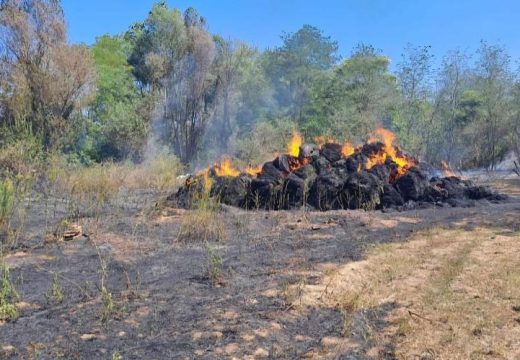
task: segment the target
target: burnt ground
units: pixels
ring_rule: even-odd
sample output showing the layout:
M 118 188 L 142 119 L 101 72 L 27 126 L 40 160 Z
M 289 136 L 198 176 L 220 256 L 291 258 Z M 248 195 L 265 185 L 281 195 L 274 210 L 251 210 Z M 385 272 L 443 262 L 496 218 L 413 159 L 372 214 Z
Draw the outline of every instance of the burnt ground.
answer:
M 375 244 L 406 241 L 417 232 L 439 226 L 450 228 L 490 227 L 505 232 L 517 232 L 520 221 L 519 178 L 499 185 L 503 191 L 513 194 L 508 201 L 499 203 L 482 201 L 469 208 L 435 208 L 402 212 L 391 212 L 351 210 L 323 212 L 285 211 L 276 212 L 248 211 L 225 207 L 215 217 L 224 230 L 223 240 L 209 245 L 200 242 L 182 243 L 177 240 L 178 230 L 188 214 L 185 210 L 169 209 L 157 210 L 154 205 L 163 195 L 141 193 L 124 196 L 98 211 L 81 214 L 76 221 L 87 235 L 68 242 L 49 242 L 47 233 L 66 216 L 65 206 L 57 205 L 51 211 L 37 200 L 30 207 L 27 229 L 23 239 L 5 255 L 4 262 L 11 268 L 11 277 L 19 297 L 17 320 L 0 324 L 0 358 L 5 359 L 117 359 L 192 359 L 261 358 L 284 359 L 315 358 L 366 359 L 375 357 L 370 351 L 372 339 L 366 328 L 383 331 L 387 324 L 383 315 L 392 309 L 393 303 L 384 304 L 368 313 L 347 315 L 338 305 L 319 296 L 312 306 L 300 301 L 306 289 L 328 289 L 322 280 L 335 268 L 364 259 L 366 250 Z M 102 318 L 103 304 L 101 289 L 104 284 L 112 296 L 113 308 L 105 322 Z M 376 358 L 394 358 L 391 342 Z M 351 316 L 352 329 L 345 333 L 345 316 Z M 62 294 L 63 300 L 52 291 L 53 279 Z M 219 274 L 211 279 L 208 273 Z

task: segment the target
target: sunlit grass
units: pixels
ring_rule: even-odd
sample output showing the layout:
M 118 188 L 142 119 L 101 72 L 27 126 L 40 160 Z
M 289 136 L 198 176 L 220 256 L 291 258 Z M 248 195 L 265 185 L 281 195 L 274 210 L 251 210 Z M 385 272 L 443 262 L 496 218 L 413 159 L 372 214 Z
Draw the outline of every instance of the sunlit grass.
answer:
M 404 359 L 431 355 L 435 358 L 458 359 L 476 359 L 491 356 L 501 358 L 514 358 L 519 355 L 520 313 L 514 311 L 520 304 L 520 273 L 517 268 L 520 263 L 520 236 L 499 236 L 491 229 L 478 228 L 468 231 L 437 228 L 415 235 L 408 243 L 375 246 L 369 253 L 367 260 L 360 263 L 355 272 L 342 272 L 341 290 L 335 292 L 334 300 L 345 315 L 345 333 L 349 333 L 353 314 L 376 308 L 386 303 L 395 303 L 395 309 L 384 318 L 390 323 L 388 328 L 374 336 L 376 341 L 375 347 L 390 343 L 395 347 L 395 357 Z

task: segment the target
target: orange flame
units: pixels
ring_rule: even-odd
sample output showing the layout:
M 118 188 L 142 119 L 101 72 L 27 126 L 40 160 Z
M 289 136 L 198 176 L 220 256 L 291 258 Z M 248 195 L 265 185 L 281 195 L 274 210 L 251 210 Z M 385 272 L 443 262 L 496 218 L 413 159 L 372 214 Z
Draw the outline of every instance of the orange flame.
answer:
M 213 180 L 210 176 L 210 173 L 209 168 L 207 168 L 196 173 L 197 177 L 202 177 L 203 185 L 203 190 L 205 194 L 209 194 L 211 190 L 213 184 Z M 190 185 L 194 183 L 191 179 L 187 179 L 187 184 L 191 184 Z
M 375 153 L 377 154 L 372 154 L 370 158 L 368 160 L 366 166 L 367 171 L 377 165 L 380 165 L 385 164 L 387 158 L 387 154 L 385 153 Z
M 348 157 L 354 154 L 356 150 L 356 148 L 351 144 L 347 141 L 346 140 L 342 147 L 342 153 L 343 157 Z
M 213 167 L 215 175 L 218 177 L 239 177 L 242 171 L 234 167 L 230 158 L 224 157 L 220 163 L 216 163 Z M 257 176 L 262 170 L 262 164 L 256 167 L 248 166 L 243 172 L 251 176 Z M 210 172 L 211 168 L 206 168 L 196 173 L 196 175 L 204 178 L 205 183 L 210 184 L 209 187 L 211 187 L 210 178 Z
M 314 138 L 314 141 L 316 145 L 321 146 L 325 144 L 326 142 L 326 138 L 323 136 L 318 136 Z
M 449 165 L 446 161 L 441 161 L 442 171 L 444 176 L 447 177 L 455 176 L 455 174 L 451 169 Z
M 300 148 L 302 144 L 303 140 L 299 132 L 294 132 L 290 141 L 288 144 L 287 149 L 288 155 L 295 157 L 298 157 L 300 152 Z
M 213 180 L 209 175 L 209 171 L 205 171 L 203 175 L 204 187 L 204 192 L 207 194 L 209 194 L 213 185 Z
M 356 171 L 368 170 L 377 165 L 385 164 L 388 159 L 392 161 L 397 165 L 395 171 L 392 172 L 390 181 L 394 181 L 399 177 L 405 174 L 409 169 L 417 164 L 417 161 L 402 153 L 394 143 L 396 137 L 391 131 L 381 128 L 375 130 L 368 142 L 370 143 L 381 142 L 384 146 L 377 148 L 377 152 L 370 154 L 366 164 L 359 164 Z M 237 177 L 244 173 L 250 176 L 258 176 L 262 171 L 262 165 L 254 167 L 252 165 L 240 170 L 234 167 L 229 157 L 224 157 L 220 163 L 216 164 L 212 167 L 198 172 L 197 175 L 203 177 L 204 187 L 208 192 L 211 188 L 214 180 L 210 176 L 223 177 Z M 290 171 L 294 171 L 302 167 L 307 165 L 311 162 L 310 158 L 299 159 L 300 149 L 303 142 L 302 136 L 296 131 L 287 146 L 288 157 Z M 342 144 L 342 157 L 347 158 L 353 155 L 360 150 L 347 141 Z M 315 138 L 316 142 L 329 143 L 337 143 L 330 137 Z M 454 175 L 448 165 L 443 162 L 443 167 L 447 176 Z
M 337 141 L 333 138 L 329 136 L 318 136 L 314 138 L 314 140 L 315 144 L 321 147 L 322 146 L 326 144 L 337 143 Z
M 398 154 L 397 148 L 394 143 L 396 137 L 394 133 L 384 128 L 377 128 L 369 140 L 369 143 L 380 141 L 384 144 L 384 152 L 379 152 L 371 156 L 367 164 L 366 168 L 369 169 L 377 165 L 384 164 L 389 157 L 393 162 L 397 164 L 397 172 L 399 176 L 404 175 L 412 166 L 416 165 L 416 161 L 405 156 Z
M 229 158 L 225 158 L 220 162 L 222 163 L 214 165 L 215 172 L 218 177 L 236 177 L 240 175 L 240 171 L 233 167 L 233 166 L 230 159 Z
M 245 173 L 251 176 L 256 176 L 261 173 L 262 169 L 262 166 L 260 165 L 256 167 L 249 166 L 246 168 Z

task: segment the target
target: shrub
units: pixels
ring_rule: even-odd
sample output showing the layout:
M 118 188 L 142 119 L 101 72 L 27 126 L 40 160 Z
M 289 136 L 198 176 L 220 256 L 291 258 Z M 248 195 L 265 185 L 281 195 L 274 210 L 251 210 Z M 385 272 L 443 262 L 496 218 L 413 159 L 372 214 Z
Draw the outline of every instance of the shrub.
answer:
M 266 161 L 271 157 L 273 153 L 286 151 L 287 144 L 292 134 L 297 129 L 296 124 L 286 119 L 282 119 L 273 123 L 265 121 L 258 123 L 252 132 L 234 144 L 236 154 L 239 159 L 247 163 L 255 164 L 260 164 Z
M 14 242 L 19 238 L 23 231 L 27 216 L 27 205 L 25 201 L 27 193 L 32 189 L 34 179 L 32 174 L 28 174 L 24 175 L 20 174 L 18 175 L 5 177 L 2 181 L 0 178 L 0 236 L 8 235 L 7 237 L 10 242 Z M 15 229 L 12 224 L 17 224 Z
M 16 307 L 14 303 L 17 296 L 11 281 L 9 268 L 2 263 L 0 266 L 0 320 L 2 321 L 15 319 L 18 315 Z
M 49 159 L 46 174 L 47 179 L 53 184 L 60 193 L 66 193 L 70 195 L 76 200 L 98 203 L 106 203 L 119 194 L 123 190 L 151 189 L 156 190 L 164 190 L 178 185 L 178 176 L 182 169 L 181 163 L 175 156 L 167 154 L 159 154 L 151 160 L 141 164 L 108 162 L 87 167 L 76 164 L 70 164 L 62 157 L 58 156 Z
M 41 145 L 36 137 L 28 135 L 20 139 L 8 143 L 0 147 L 0 175 L 8 173 L 13 174 L 19 174 L 28 175 L 40 161 L 42 153 L 41 152 Z M 5 129 L 1 128 L 0 131 Z
M 5 179 L 2 181 L 0 181 L 0 233 L 5 231 L 14 208 L 15 191 L 13 183 L 10 179 Z
M 180 227 L 177 240 L 184 242 L 197 242 L 222 241 L 226 239 L 226 234 L 224 224 L 221 217 L 218 214 L 219 204 L 218 200 L 209 196 L 209 190 L 206 193 L 198 194 L 196 199 L 193 202 L 193 209 L 186 214 Z M 208 190 L 212 187 L 211 186 L 207 186 Z

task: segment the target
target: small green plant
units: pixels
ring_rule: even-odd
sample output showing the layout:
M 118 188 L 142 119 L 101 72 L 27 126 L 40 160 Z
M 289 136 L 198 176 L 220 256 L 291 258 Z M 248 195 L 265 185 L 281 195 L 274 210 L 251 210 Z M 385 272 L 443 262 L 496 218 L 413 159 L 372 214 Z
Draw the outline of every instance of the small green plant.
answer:
M 86 301 L 92 298 L 91 297 L 92 282 L 88 280 L 86 280 L 83 285 L 82 288 L 83 297 L 83 301 Z
M 109 320 L 112 314 L 113 314 L 114 306 L 112 298 L 112 295 L 105 286 L 102 286 L 101 293 L 102 304 L 103 306 L 101 314 L 101 319 L 103 323 Z
M 15 191 L 13 182 L 9 179 L 5 179 L 2 181 L 0 181 L 0 231 L 4 230 L 8 224 L 10 218 L 14 207 Z
M 117 352 L 113 353 L 112 358 L 112 360 L 123 360 L 123 357 L 120 352 L 116 351 Z
M 213 284 L 217 284 L 221 282 L 223 277 L 222 264 L 222 259 L 220 255 L 217 250 L 208 243 L 207 242 L 206 247 L 207 271 L 208 277 Z
M 100 315 L 102 323 L 104 323 L 108 321 L 112 315 L 114 311 L 114 305 L 111 292 L 107 288 L 105 285 L 107 281 L 108 271 L 108 265 L 105 259 L 100 255 L 99 249 L 97 245 L 95 245 L 96 250 L 98 254 L 100 265 L 99 271 L 101 274 L 101 297 L 102 307 Z
M 17 296 L 16 292 L 13 286 L 11 281 L 9 268 L 3 264 L 0 264 L 0 321 L 12 320 L 17 318 L 18 314 L 16 307 L 14 303 Z
M 60 283 L 58 274 L 54 273 L 53 279 L 49 290 L 47 296 L 48 299 L 53 301 L 58 304 L 63 302 L 64 299 L 64 295 L 63 290 Z

